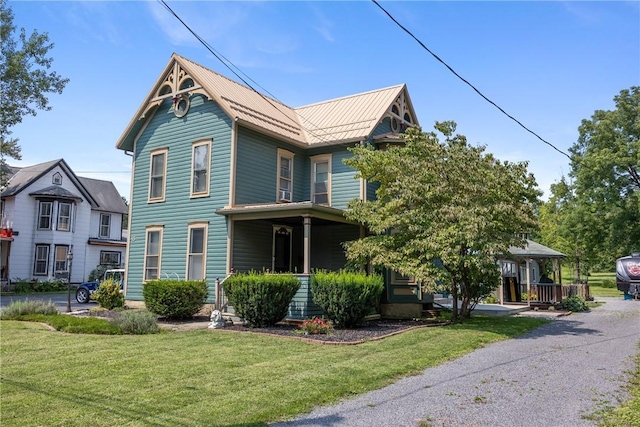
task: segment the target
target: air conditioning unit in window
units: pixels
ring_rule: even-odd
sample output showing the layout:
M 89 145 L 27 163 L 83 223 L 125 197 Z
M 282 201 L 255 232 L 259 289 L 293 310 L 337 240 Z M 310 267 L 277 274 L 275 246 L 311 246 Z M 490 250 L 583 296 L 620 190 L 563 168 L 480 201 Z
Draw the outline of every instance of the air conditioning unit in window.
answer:
M 291 192 L 287 191 L 280 190 L 279 193 L 279 201 L 284 202 L 291 202 Z

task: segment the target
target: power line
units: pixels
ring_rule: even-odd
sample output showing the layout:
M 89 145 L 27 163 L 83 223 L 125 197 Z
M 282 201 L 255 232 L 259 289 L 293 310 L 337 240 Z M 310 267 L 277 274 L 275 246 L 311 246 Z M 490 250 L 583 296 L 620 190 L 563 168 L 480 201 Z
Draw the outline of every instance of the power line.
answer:
M 277 106 L 268 98 L 258 91 L 242 77 L 239 73 L 241 73 L 275 100 L 284 105 L 284 104 L 268 91 L 261 86 L 242 71 L 228 59 L 218 52 L 207 42 L 188 26 L 164 0 L 158 0 L 199 42 L 251 90 L 257 94 L 286 117 L 295 122 L 297 122 Z M 327 139 L 323 136 L 319 135 L 310 129 L 301 124 L 300 123 L 302 129 L 307 131 L 321 141 L 327 142 Z M 297 113 L 301 117 L 307 122 L 317 127 L 311 121 Z
M 571 160 L 569 155 L 541 137 L 536 133 L 527 127 L 514 117 L 509 114 L 502 108 L 486 96 L 472 84 L 461 76 L 450 66 L 437 55 L 433 52 L 409 30 L 400 23 L 384 8 L 379 4 L 377 0 L 371 0 L 374 4 L 380 8 L 391 20 L 411 37 L 424 49 L 447 68 L 451 72 L 462 81 L 473 89 L 475 92 L 509 118 L 515 122 L 524 129 L 536 137 L 541 141 L 548 145 Z

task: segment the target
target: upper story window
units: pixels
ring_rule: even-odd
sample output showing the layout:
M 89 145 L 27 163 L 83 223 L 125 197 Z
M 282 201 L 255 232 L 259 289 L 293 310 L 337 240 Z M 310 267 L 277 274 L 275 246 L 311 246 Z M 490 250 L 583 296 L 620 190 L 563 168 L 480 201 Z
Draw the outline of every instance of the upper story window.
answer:
M 286 150 L 278 149 L 278 178 L 277 189 L 278 187 L 277 201 L 284 202 L 292 202 L 293 180 L 293 162 L 294 154 Z
M 192 168 L 191 197 L 207 196 L 209 193 L 210 150 L 211 146 L 211 141 L 201 141 L 193 144 L 192 155 Z
M 71 203 L 63 202 L 58 202 L 58 210 L 57 227 L 56 227 L 58 231 L 70 231 L 71 215 Z
M 100 214 L 100 218 L 99 237 L 102 238 L 109 238 L 110 236 L 110 225 L 111 215 L 102 213 Z
M 321 156 L 316 156 L 311 158 L 312 182 L 312 195 L 311 193 L 312 202 L 316 204 L 326 204 L 330 205 L 331 196 L 330 192 L 331 184 L 331 155 L 323 155 Z
M 166 178 L 167 158 L 168 149 L 163 149 L 154 151 L 151 153 L 150 168 L 149 196 L 149 202 L 157 202 L 164 201 L 165 197 Z
M 163 230 L 162 227 L 147 227 L 145 250 L 144 267 L 144 281 L 157 279 L 159 276 L 161 265 L 162 241 Z
M 49 252 L 50 248 L 49 245 L 36 245 L 33 275 L 47 275 L 48 271 Z
M 201 280 L 205 278 L 206 264 L 207 227 L 207 224 L 199 223 L 194 223 L 189 226 L 187 272 L 186 274 L 187 280 Z
M 44 230 L 51 230 L 53 202 L 47 201 L 41 201 L 39 204 L 38 225 L 37 229 Z
M 56 185 L 61 185 L 62 183 L 62 175 L 58 172 L 57 172 L 53 175 L 52 179 L 52 183 Z

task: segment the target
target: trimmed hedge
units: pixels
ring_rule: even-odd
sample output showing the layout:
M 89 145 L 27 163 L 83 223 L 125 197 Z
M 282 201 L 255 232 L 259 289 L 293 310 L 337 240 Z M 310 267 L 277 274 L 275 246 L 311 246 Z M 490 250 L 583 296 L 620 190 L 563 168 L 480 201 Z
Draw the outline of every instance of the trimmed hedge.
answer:
M 313 273 L 311 284 L 311 289 L 313 300 L 326 314 L 336 327 L 352 328 L 360 326 L 367 315 L 371 313 L 378 303 L 384 288 L 383 278 L 378 275 L 367 275 L 363 273 L 343 272 L 330 272 L 321 271 Z
M 264 327 L 271 326 L 284 319 L 288 312 L 288 308 L 295 294 L 301 285 L 299 280 L 291 274 L 272 274 L 258 273 L 253 271 L 248 273 L 236 273 L 224 280 L 224 288 L 227 296 L 236 313 L 251 327 Z
M 124 295 L 121 293 L 119 281 L 112 279 L 106 279 L 100 283 L 96 291 L 91 295 L 91 299 L 95 300 L 102 307 L 108 310 L 124 307 Z
M 153 280 L 143 284 L 143 295 L 146 308 L 151 312 L 159 316 L 174 319 L 191 318 L 201 310 L 205 304 L 208 293 L 207 285 L 206 281 L 157 280 Z

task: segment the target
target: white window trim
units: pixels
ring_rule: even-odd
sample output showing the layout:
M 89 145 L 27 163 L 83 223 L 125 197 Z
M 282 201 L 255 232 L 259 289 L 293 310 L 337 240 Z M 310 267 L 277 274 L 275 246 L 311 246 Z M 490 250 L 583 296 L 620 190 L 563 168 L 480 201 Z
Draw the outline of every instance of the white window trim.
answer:
M 161 271 L 162 255 L 163 232 L 164 226 L 147 226 L 145 233 L 145 243 L 143 265 L 143 282 L 146 282 L 150 280 L 156 280 L 154 279 L 147 279 L 146 277 L 148 252 L 148 240 L 149 233 L 155 232 L 159 232 L 158 254 L 158 258 L 157 275 L 156 279 L 160 278 Z
M 110 238 L 111 226 L 111 215 L 109 214 L 101 213 L 100 215 L 98 235 L 101 238 Z M 107 227 L 107 234 L 105 235 L 102 233 L 103 223 L 102 224 L 103 217 L 107 217 L 109 219 L 109 223 Z
M 33 276 L 47 276 L 49 272 L 50 252 L 50 245 L 44 244 L 36 244 L 35 247 L 34 253 Z M 37 256 L 39 247 L 43 247 L 46 248 L 45 272 L 36 272 L 36 268 L 38 260 Z
M 211 169 L 211 148 L 212 142 L 211 138 L 206 140 L 201 140 L 197 141 L 192 144 L 191 169 L 190 194 L 191 198 L 205 197 L 209 196 L 210 192 L 210 185 L 211 177 L 210 173 Z M 207 146 L 206 182 L 206 190 L 199 192 L 195 192 L 193 187 L 194 183 L 194 169 L 195 153 L 196 147 Z
M 316 164 L 326 162 L 328 163 L 327 193 L 327 203 L 322 203 L 322 205 L 331 206 L 331 201 L 332 199 L 331 194 L 332 168 L 332 154 L 322 154 L 324 155 L 311 156 L 311 186 L 310 190 L 311 196 L 311 200 L 315 205 L 315 177 L 316 173 L 315 168 Z
M 294 153 L 284 149 L 278 148 L 277 153 L 277 172 L 276 195 L 276 200 L 278 203 L 283 202 L 292 202 L 293 200 L 294 171 Z M 290 193 L 288 199 L 282 197 L 281 192 L 281 161 L 283 157 L 289 159 L 291 167 L 290 168 Z
M 189 280 L 189 270 L 190 262 L 189 264 L 190 256 L 192 255 L 190 251 L 191 247 L 191 229 L 204 229 L 203 236 L 203 250 L 202 257 L 203 255 L 202 270 L 202 280 L 206 280 L 206 267 L 207 255 L 208 233 L 208 221 L 201 221 L 199 222 L 193 222 L 188 225 L 187 238 L 186 258 L 185 277 L 186 280 Z
M 118 251 L 107 251 L 101 250 L 100 253 L 99 260 L 99 264 L 102 265 L 116 265 L 120 266 L 122 261 L 122 253 Z M 103 263 L 103 256 L 108 254 L 113 256 L 113 254 L 117 255 L 118 261 L 117 263 Z
M 57 202 L 57 207 L 56 230 L 59 231 L 63 231 L 67 232 L 71 231 L 71 226 L 73 215 L 73 204 L 69 202 Z M 63 205 L 69 205 L 68 227 L 67 229 L 61 228 L 60 229 L 60 224 L 61 224 L 60 220 L 62 216 L 61 213 L 61 209 Z
M 148 171 L 149 175 L 148 194 L 148 203 L 164 202 L 166 195 L 167 174 L 168 154 L 168 148 L 163 148 L 161 149 L 157 149 L 150 152 L 150 162 Z M 152 179 L 153 161 L 154 157 L 159 155 L 164 155 L 164 164 L 162 186 L 162 193 L 160 197 L 152 198 L 151 194 L 152 184 Z
M 37 227 L 35 227 L 39 230 L 52 230 L 53 220 L 54 203 L 50 201 L 39 201 L 38 212 L 37 223 Z M 42 216 L 43 216 L 42 212 L 42 208 L 44 204 L 48 204 L 50 207 L 49 216 L 48 214 L 49 220 L 49 227 L 45 228 L 41 228 L 40 225 Z

